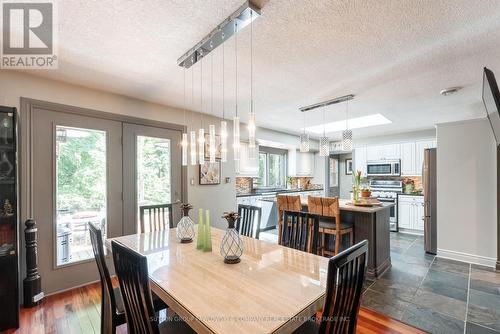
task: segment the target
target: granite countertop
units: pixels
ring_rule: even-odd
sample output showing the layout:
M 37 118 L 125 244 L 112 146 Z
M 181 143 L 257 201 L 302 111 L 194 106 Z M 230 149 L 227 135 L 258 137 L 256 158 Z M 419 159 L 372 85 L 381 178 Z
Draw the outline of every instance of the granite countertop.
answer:
M 289 193 L 304 192 L 317 191 L 321 191 L 324 189 L 322 188 L 311 188 L 307 189 L 285 189 L 267 190 L 263 189 L 261 190 L 256 190 L 252 192 L 241 193 L 237 193 L 236 197 L 258 196 L 262 196 L 264 194 L 278 194 Z

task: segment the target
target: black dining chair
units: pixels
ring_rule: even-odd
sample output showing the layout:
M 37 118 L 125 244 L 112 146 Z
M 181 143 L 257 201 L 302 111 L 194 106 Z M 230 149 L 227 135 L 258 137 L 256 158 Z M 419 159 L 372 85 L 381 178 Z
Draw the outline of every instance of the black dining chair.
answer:
M 261 221 L 262 213 L 262 209 L 259 207 L 248 205 L 238 204 L 238 213 L 240 217 L 236 224 L 236 230 L 242 235 L 254 238 L 259 239 Z
M 100 277 L 101 287 L 101 333 L 106 334 L 112 334 L 116 333 L 116 327 L 126 322 L 124 307 L 119 288 L 113 288 L 109 272 L 105 260 L 102 235 L 101 230 L 92 223 L 88 223 L 90 236 L 94 254 Z
M 160 204 L 156 205 L 145 205 L 139 207 L 140 233 L 146 233 L 146 223 L 149 228 L 149 231 L 159 231 L 168 229 L 173 227 L 173 223 L 172 204 Z
M 167 320 L 159 324 L 158 319 L 155 315 L 149 281 L 147 261 L 146 257 L 115 241 L 111 241 L 114 264 L 120 286 L 127 320 L 127 328 L 129 334 L 173 334 L 196 333 L 186 323 L 180 320 Z
M 312 214 L 300 211 L 291 211 L 285 210 L 283 213 L 283 221 L 282 234 L 280 240 L 280 245 L 315 254 L 318 252 L 319 215 Z
M 319 319 L 311 319 L 305 323 L 294 332 L 294 334 L 334 334 L 355 333 L 357 318 L 359 310 L 363 283 L 366 274 L 368 250 L 368 241 L 364 240 L 359 243 L 336 255 L 329 260 L 327 278 L 326 297 L 321 318 Z

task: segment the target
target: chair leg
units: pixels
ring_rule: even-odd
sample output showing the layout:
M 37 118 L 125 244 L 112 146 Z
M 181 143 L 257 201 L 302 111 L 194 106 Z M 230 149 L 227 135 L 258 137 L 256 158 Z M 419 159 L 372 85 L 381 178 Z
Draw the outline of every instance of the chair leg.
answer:
M 341 235 L 340 233 L 336 233 L 335 236 L 335 254 L 337 255 L 339 253 L 340 245 L 340 241 Z
M 278 222 L 278 244 L 281 245 L 282 241 L 281 242 L 282 234 L 282 223 Z
M 325 244 L 326 236 L 324 232 L 321 235 L 321 256 L 324 256 L 325 254 L 325 246 L 326 248 Z
M 351 248 L 354 244 L 353 235 L 353 230 L 351 229 L 349 233 L 350 242 L 350 246 Z

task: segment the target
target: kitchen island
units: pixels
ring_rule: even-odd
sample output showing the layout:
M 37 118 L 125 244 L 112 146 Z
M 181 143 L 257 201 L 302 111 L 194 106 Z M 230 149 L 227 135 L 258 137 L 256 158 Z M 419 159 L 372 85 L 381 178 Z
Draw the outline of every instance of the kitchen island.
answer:
M 342 222 L 353 223 L 354 235 L 354 244 L 366 239 L 369 243 L 367 271 L 367 275 L 373 277 L 378 277 L 391 267 L 390 248 L 390 208 L 395 205 L 392 203 L 383 203 L 379 206 L 367 207 L 355 206 L 348 200 L 340 199 L 339 203 Z M 304 211 L 306 211 L 308 206 L 307 199 L 302 198 L 301 200 Z

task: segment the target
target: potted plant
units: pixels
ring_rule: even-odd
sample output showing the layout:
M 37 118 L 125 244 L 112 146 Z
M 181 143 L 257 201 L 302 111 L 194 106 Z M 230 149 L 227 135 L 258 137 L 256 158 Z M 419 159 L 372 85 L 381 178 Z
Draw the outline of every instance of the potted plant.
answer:
M 372 197 L 371 196 L 371 192 L 370 188 L 366 187 L 362 187 L 360 192 L 361 196 L 361 197 L 366 198 Z
M 356 202 L 359 200 L 360 187 L 361 183 L 361 171 L 357 170 L 354 174 L 353 172 L 353 184 L 352 188 L 353 196 L 353 201 Z

